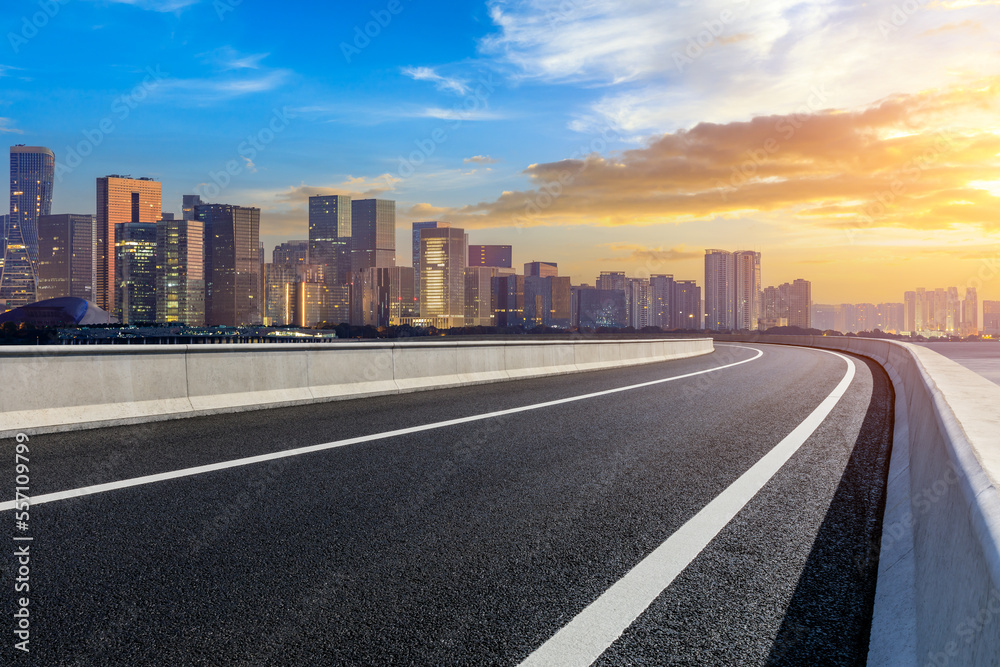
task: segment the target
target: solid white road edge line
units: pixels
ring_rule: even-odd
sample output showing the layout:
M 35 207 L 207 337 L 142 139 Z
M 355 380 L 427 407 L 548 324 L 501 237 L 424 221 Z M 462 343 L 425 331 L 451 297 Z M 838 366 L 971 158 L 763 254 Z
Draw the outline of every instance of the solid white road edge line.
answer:
M 523 661 L 520 667 L 585 667 L 596 661 L 699 554 L 810 437 L 834 408 L 847 390 L 855 375 L 855 366 L 851 359 L 843 355 L 825 350 L 816 350 L 840 357 L 848 364 L 847 373 L 830 395 L 794 430 L 729 487 L 707 505 L 630 571 Z
M 764 355 L 763 351 L 752 347 L 730 345 L 729 347 L 739 347 L 757 352 L 754 357 L 737 362 L 700 371 L 628 386 L 493 412 L 342 440 L 184 469 L 30 497 L 30 502 L 32 506 L 175 479 L 199 475 L 216 471 L 262 463 L 351 445 L 437 429 L 589 399 L 647 387 L 727 369 L 757 360 Z M 0 502 L 0 512 L 14 510 L 15 500 Z

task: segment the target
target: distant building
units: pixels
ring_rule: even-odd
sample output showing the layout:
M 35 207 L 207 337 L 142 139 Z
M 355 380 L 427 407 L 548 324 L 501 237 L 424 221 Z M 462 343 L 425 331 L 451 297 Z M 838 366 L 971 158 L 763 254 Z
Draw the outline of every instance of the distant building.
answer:
M 111 315 L 91 302 L 75 297 L 61 297 L 40 301 L 8 311 L 0 315 L 0 322 L 26 323 L 41 327 L 109 324 L 117 322 Z
M 116 316 L 122 324 L 150 324 L 156 322 L 157 232 L 157 223 L 120 223 L 115 225 L 115 267 L 114 271 L 117 295 L 115 301 L 117 309 Z
M 354 325 L 381 327 L 397 326 L 403 323 L 404 319 L 417 317 L 417 305 L 414 300 L 414 270 L 410 267 L 384 267 L 367 269 L 356 274 L 352 287 L 354 291 L 351 301 L 355 312 L 351 320 Z
M 836 320 L 837 306 L 830 304 L 814 304 L 812 307 L 812 327 L 821 331 L 836 330 Z M 766 306 L 767 300 L 767 292 L 765 289 L 765 296 L 764 301 Z
M 390 268 L 396 265 L 395 233 L 396 229 L 396 202 L 389 200 L 368 199 L 351 201 L 352 265 L 352 272 L 356 273 L 369 268 Z M 465 259 L 464 255 L 462 259 L 464 265 Z
M 1000 337 L 1000 301 L 987 300 L 989 301 L 983 301 L 983 319 L 982 328 L 985 335 L 995 338 Z
M 520 275 L 500 275 L 492 278 L 492 291 L 495 296 L 495 305 L 494 309 L 496 326 L 501 327 L 523 327 L 525 323 L 524 315 L 525 283 L 525 277 Z
M 63 214 L 40 216 L 38 220 L 39 248 L 38 279 L 38 297 L 40 301 L 63 297 L 74 297 L 94 301 L 96 274 L 97 231 L 94 215 Z
M 571 285 L 569 277 L 526 275 L 523 279 L 523 326 L 530 328 L 538 326 L 561 328 L 569 328 L 571 324 Z
M 272 252 L 272 262 L 276 264 L 286 264 L 303 265 L 310 264 L 310 255 L 309 251 L 310 243 L 308 240 L 291 240 L 276 246 Z
M 649 326 L 658 326 L 656 324 L 653 296 L 649 280 L 638 278 L 626 278 L 626 326 L 639 330 Z
M 968 287 L 965 292 L 965 296 L 961 303 L 960 322 L 960 333 L 965 336 L 978 335 L 979 331 L 978 312 L 978 299 L 976 287 Z
M 584 329 L 613 328 L 625 328 L 626 322 L 625 291 L 616 289 L 579 289 L 576 294 L 578 301 L 576 309 L 579 320 L 579 328 Z
M 422 230 L 427 229 L 433 229 L 450 228 L 450 223 L 437 221 L 412 222 L 412 266 L 414 270 L 414 275 L 415 289 L 414 294 L 418 305 L 421 300 L 421 239 L 420 235 Z
M 189 218 L 179 220 L 166 218 L 156 224 L 156 321 L 160 323 L 181 323 L 190 326 L 204 326 L 206 317 L 205 306 L 206 283 L 205 278 L 205 239 L 204 222 Z
M 309 221 L 308 264 L 325 267 L 325 280 L 328 285 L 348 285 L 352 277 L 353 221 L 351 197 L 342 195 L 325 195 L 309 197 Z M 277 254 L 273 262 L 278 263 Z
M 203 201 L 199 195 L 183 195 L 182 200 L 182 218 L 185 220 L 196 220 L 196 213 L 195 209 L 203 204 L 208 203 Z
M 420 303 L 420 317 L 440 320 L 444 318 L 451 322 L 451 326 L 463 326 L 465 314 L 465 273 L 467 258 L 467 236 L 464 229 L 447 227 L 448 228 L 427 228 L 420 231 L 421 246 L 420 261 L 421 272 Z
M 671 315 L 670 328 L 684 330 L 702 330 L 704 326 L 704 319 L 702 309 L 702 291 L 695 281 L 675 281 L 671 297 Z
M 908 291 L 904 293 L 904 332 L 908 333 L 912 333 L 916 331 L 916 324 L 917 318 L 916 313 L 916 309 L 917 296 L 915 291 Z
M 465 271 L 465 326 L 497 326 L 495 310 L 497 303 L 497 296 L 493 289 L 494 285 L 493 279 L 497 277 L 514 275 L 514 268 L 483 266 L 468 266 Z
M 209 204 L 196 207 L 196 215 L 205 227 L 206 325 L 211 326 L 243 326 L 263 323 L 263 300 L 260 291 L 259 231 L 260 225 L 260 209 L 220 204 Z
M 619 290 L 624 293 L 626 286 L 626 276 L 624 272 L 608 272 L 606 271 L 601 273 L 596 282 L 596 289 L 601 290 Z
M 469 245 L 468 267 L 485 267 L 512 268 L 512 246 L 508 245 Z
M 159 220 L 162 211 L 161 184 L 149 178 L 134 179 L 126 176 L 111 175 L 97 179 L 97 234 L 98 250 L 96 304 L 109 312 L 118 312 L 116 300 L 118 283 L 115 272 L 115 235 L 116 225 L 133 223 L 154 224 Z
M 675 287 L 674 277 L 670 275 L 651 275 L 649 281 L 649 296 L 651 307 L 651 325 L 665 329 L 672 329 L 671 316 L 671 309 L 672 297 Z
M 33 146 L 16 145 L 10 148 L 10 210 L 4 233 L 3 266 L 0 270 L 0 301 L 5 301 L 8 308 L 30 304 L 37 299 L 39 245 L 37 224 L 39 217 L 50 214 L 53 190 L 55 161 L 53 152 L 48 148 Z
M 734 310 L 735 324 L 734 329 L 744 331 L 753 331 L 757 330 L 761 316 L 761 253 L 752 251 L 737 251 L 732 256 L 734 278 L 733 285 L 735 301 Z
M 800 327 L 798 328 L 807 329 L 811 328 L 811 282 L 801 279 L 796 279 L 792 283 L 788 292 L 788 316 L 789 326 Z
M 788 302 L 790 286 L 786 283 L 780 286 L 769 286 L 763 289 L 761 303 L 761 316 L 759 328 L 766 331 L 771 328 L 788 326 L 789 320 L 789 306 Z
M 732 330 L 736 328 L 735 307 L 735 277 L 733 256 L 731 252 L 723 250 L 710 249 L 705 251 L 705 302 L 706 328 L 713 330 Z
M 524 264 L 524 275 L 527 277 L 558 277 L 558 268 L 556 263 L 550 262 L 532 262 Z

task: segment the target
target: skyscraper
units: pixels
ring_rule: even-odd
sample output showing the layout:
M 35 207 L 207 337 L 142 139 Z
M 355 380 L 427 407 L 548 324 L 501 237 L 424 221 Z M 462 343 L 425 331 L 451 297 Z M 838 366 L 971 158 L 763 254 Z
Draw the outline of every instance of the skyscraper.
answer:
M 148 178 L 133 179 L 125 176 L 112 175 L 97 179 L 97 226 L 98 248 L 97 283 L 96 291 L 97 305 L 110 312 L 116 312 L 115 245 L 115 224 L 142 223 L 156 224 L 161 216 L 161 184 Z
M 185 220 L 196 220 L 196 207 L 205 204 L 199 195 L 183 195 L 182 200 L 182 218 Z
M 795 326 L 805 329 L 811 328 L 811 282 L 801 279 L 795 279 L 791 285 L 788 294 L 788 320 L 789 326 Z
M 708 249 L 705 256 L 705 298 L 706 326 L 712 330 L 731 330 L 735 328 L 736 321 L 735 314 L 734 263 L 732 253 L 724 250 Z
M 624 272 L 613 272 L 603 271 L 597 279 L 596 284 L 596 289 L 601 290 L 618 290 L 624 292 L 626 288 L 626 276 Z
M 667 329 L 672 328 L 671 311 L 672 294 L 674 290 L 674 279 L 672 275 L 661 275 L 651 275 L 649 280 L 650 300 L 653 311 L 652 314 L 651 325 Z
M 429 221 L 412 223 L 412 266 L 414 270 L 414 296 L 418 304 L 421 302 L 421 243 L 420 238 L 421 230 L 430 229 L 448 228 L 451 226 L 449 222 Z
M 421 252 L 420 259 L 421 271 L 420 310 L 422 318 L 449 318 L 452 327 L 464 325 L 465 307 L 465 273 L 467 258 L 467 237 L 463 228 L 423 228 L 420 233 L 421 241 Z
M 976 287 L 967 287 L 961 309 L 961 334 L 966 336 L 979 334 L 978 313 L 978 300 Z
M 671 307 L 672 311 L 671 328 L 687 330 L 702 330 L 704 326 L 704 319 L 702 315 L 702 291 L 695 281 L 679 281 L 674 282 L 674 289 L 671 296 Z
M 512 268 L 512 246 L 506 245 L 470 245 L 468 266 L 473 267 L 487 267 Z M 418 224 L 431 224 L 429 223 L 415 223 Z
M 53 152 L 48 148 L 32 146 L 17 145 L 10 148 L 10 211 L 5 233 L 3 269 L 0 273 L 0 300 L 6 300 L 8 309 L 25 305 L 36 301 L 39 250 L 37 225 L 39 216 L 50 214 L 53 189 L 55 161 Z
M 532 262 L 524 264 L 524 275 L 538 277 L 558 277 L 558 268 L 556 263 L 552 262 Z
M 654 321 L 654 309 L 649 280 L 640 278 L 628 278 L 626 282 L 626 325 L 638 330 L 650 326 L 655 326 Z
M 916 313 L 917 307 L 916 305 L 917 295 L 915 291 L 908 291 L 904 293 L 904 331 L 911 334 L 916 331 Z
M 350 196 L 338 195 L 310 196 L 309 203 L 309 263 L 316 266 L 323 266 L 326 273 L 326 281 L 331 285 L 337 284 L 346 285 L 350 283 L 352 271 L 352 239 L 353 229 L 352 202 Z
M 389 268 L 396 266 L 396 255 L 395 238 L 396 218 L 395 201 L 371 199 L 351 201 L 352 229 L 352 273 L 371 268 Z
M 193 219 L 174 220 L 166 219 L 157 223 L 156 320 L 161 323 L 182 323 L 191 326 L 204 326 L 205 320 L 204 222 Z
M 115 314 L 122 324 L 152 323 L 156 321 L 156 291 L 157 257 L 156 249 L 157 227 L 156 223 L 118 223 L 115 227 L 115 274 L 117 296 L 115 301 L 117 308 Z
M 390 267 L 386 268 L 370 268 L 356 274 L 353 285 L 352 306 L 354 313 L 352 317 L 352 324 L 364 326 L 387 327 L 401 324 L 403 318 L 411 318 L 417 315 L 417 310 L 413 295 L 414 273 L 412 267 Z
M 272 262 L 276 264 L 284 264 L 303 265 L 310 264 L 309 255 L 309 241 L 305 240 L 290 240 L 275 247 L 272 253 Z
M 734 285 L 735 307 L 734 305 L 735 329 L 747 331 L 757 331 L 761 315 L 761 253 L 752 251 L 738 251 L 733 254 Z
M 38 300 L 65 297 L 75 297 L 93 301 L 96 281 L 96 223 L 93 215 L 64 214 L 40 216 L 38 220 L 39 247 L 38 282 Z
M 197 217 L 205 226 L 206 324 L 210 326 L 242 326 L 262 323 L 263 307 L 260 285 L 259 239 L 260 209 L 219 204 L 197 206 Z
M 988 336 L 996 338 L 1000 336 L 1000 301 L 983 300 L 983 333 Z
M 496 296 L 493 290 L 494 284 L 492 279 L 501 276 L 512 276 L 515 272 L 513 268 L 484 266 L 478 265 L 467 267 L 465 273 L 465 326 L 496 326 Z M 470 256 L 473 254 L 470 248 Z

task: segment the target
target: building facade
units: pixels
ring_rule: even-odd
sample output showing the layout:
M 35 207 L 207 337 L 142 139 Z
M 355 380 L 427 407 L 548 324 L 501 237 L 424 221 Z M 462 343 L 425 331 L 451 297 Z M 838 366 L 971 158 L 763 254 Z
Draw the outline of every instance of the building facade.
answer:
M 735 312 L 734 263 L 732 253 L 724 250 L 710 249 L 705 251 L 705 326 L 711 330 L 734 330 L 736 323 Z
M 115 226 L 115 264 L 116 296 L 115 301 L 117 309 L 114 314 L 122 324 L 151 324 L 156 322 L 157 310 L 157 245 L 157 223 L 120 223 Z
M 396 265 L 395 231 L 396 227 L 396 202 L 389 200 L 368 199 L 351 201 L 352 221 L 352 269 L 354 273 L 370 268 L 390 268 Z
M 403 323 L 404 319 L 417 317 L 417 305 L 414 299 L 414 270 L 410 267 L 387 267 L 385 268 L 370 268 L 356 274 L 352 287 L 353 293 L 351 299 L 354 313 L 351 320 L 352 324 L 364 326 L 384 327 L 397 326 Z
M 431 221 L 425 221 L 412 223 L 412 267 L 414 271 L 415 299 L 419 305 L 421 298 L 421 231 L 425 229 L 431 229 L 448 228 L 451 226 L 449 222 Z
M 469 245 L 469 255 L 468 266 L 473 267 L 485 267 L 512 268 L 512 246 L 508 245 Z
M 10 210 L 4 234 L 3 266 L 0 270 L 0 301 L 5 301 L 8 309 L 35 302 L 37 295 L 39 245 L 38 234 L 38 217 L 50 214 L 54 180 L 55 161 L 53 152 L 48 148 L 32 146 L 17 145 L 10 148 Z
M 420 314 L 422 318 L 447 319 L 451 321 L 453 326 L 463 326 L 465 313 L 465 273 L 467 258 L 467 237 L 463 229 L 448 227 L 444 228 L 425 228 L 420 231 L 421 245 L 420 261 L 421 273 L 420 302 Z
M 205 326 L 205 301 L 206 285 L 205 280 L 204 223 L 194 219 L 164 219 L 156 224 L 157 270 L 156 275 L 156 321 L 162 323 L 179 323 L 191 326 Z
M 162 210 L 161 184 L 149 178 L 135 179 L 123 176 L 113 175 L 97 179 L 97 216 L 98 254 L 96 298 L 98 306 L 112 313 L 117 312 L 115 265 L 115 235 L 116 225 L 133 223 L 154 224 L 160 220 Z
M 207 326 L 240 326 L 261 324 L 263 317 L 263 300 L 260 291 L 260 245 L 259 241 L 260 209 L 220 204 L 209 204 L 197 207 L 196 216 L 204 225 L 205 240 L 206 322 Z
M 735 301 L 734 310 L 735 324 L 734 329 L 744 331 L 757 331 L 761 314 L 761 253 L 752 251 L 737 251 L 732 256 L 734 276 L 733 286 Z
M 97 237 L 97 230 L 94 215 L 63 214 L 40 216 L 38 220 L 39 250 L 38 275 L 38 300 L 65 297 L 77 297 L 93 302 L 95 297 Z

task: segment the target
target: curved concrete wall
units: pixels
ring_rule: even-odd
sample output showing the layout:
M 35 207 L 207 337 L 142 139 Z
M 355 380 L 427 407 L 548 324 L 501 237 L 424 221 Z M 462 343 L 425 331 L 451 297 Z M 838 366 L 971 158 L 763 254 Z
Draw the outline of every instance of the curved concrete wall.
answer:
M 892 341 L 849 337 L 775 336 L 719 336 L 715 339 L 799 345 L 846 351 L 871 358 L 885 367 L 896 387 L 896 426 L 889 477 L 869 665 L 1000 665 L 1000 416 L 1000 386 L 925 347 Z
M 711 338 L 655 340 L 466 341 L 346 343 L 342 344 L 119 346 L 0 348 L 0 438 L 23 431 L 34 433 L 68 430 L 395 393 L 643 364 L 708 354 L 714 350 Z

